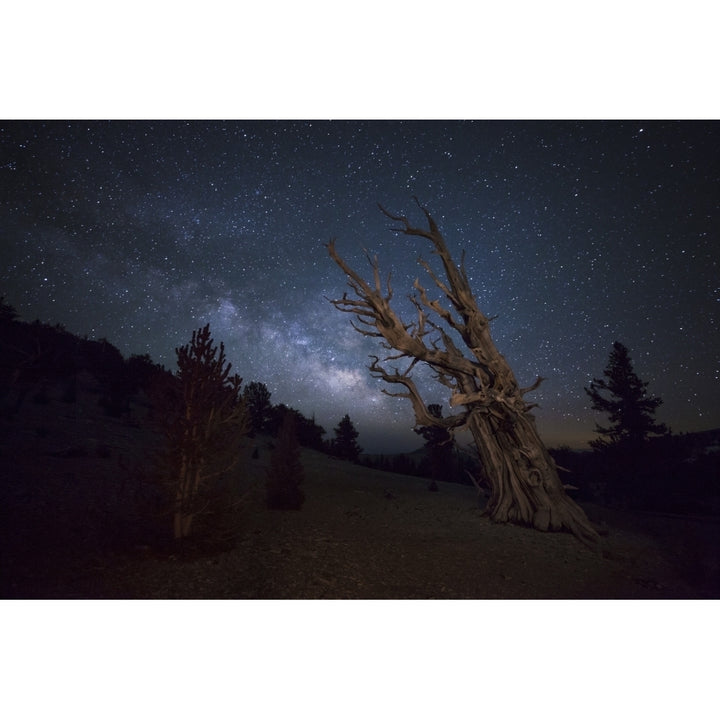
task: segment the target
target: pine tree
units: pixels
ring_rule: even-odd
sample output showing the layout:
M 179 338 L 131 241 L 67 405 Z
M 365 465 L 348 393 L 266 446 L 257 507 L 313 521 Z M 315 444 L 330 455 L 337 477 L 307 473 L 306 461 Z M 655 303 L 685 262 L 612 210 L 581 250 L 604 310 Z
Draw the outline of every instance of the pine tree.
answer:
M 339 458 L 355 462 L 362 450 L 356 441 L 359 435 L 347 413 L 341 420 L 338 426 L 334 429 L 335 437 L 332 444 L 334 454 Z
M 304 473 L 300 458 L 300 446 L 297 436 L 295 414 L 291 411 L 286 411 L 277 438 L 277 443 L 271 459 L 271 464 L 266 477 L 266 500 L 268 507 L 274 509 L 293 510 L 300 509 L 305 499 L 304 493 L 299 487 L 304 479 Z
M 214 346 L 209 325 L 193 332 L 190 344 L 175 349 L 178 367 L 175 383 L 177 394 L 169 393 L 166 400 L 167 408 L 161 421 L 167 440 L 166 450 L 159 459 L 159 471 L 169 483 L 174 495 L 173 519 L 175 539 L 181 539 L 190 535 L 194 520 L 208 505 L 210 483 L 218 479 L 234 467 L 239 460 L 242 441 L 248 430 L 248 418 L 241 390 L 242 379 L 236 374 L 230 376 L 231 364 L 226 362 L 224 345 Z
M 18 319 L 19 315 L 15 308 L 10 304 L 5 302 L 5 298 L 3 295 L 0 299 L 0 322 L 5 323 L 10 323 Z
M 251 382 L 244 387 L 243 396 L 246 403 L 250 419 L 252 434 L 266 430 L 268 422 L 270 416 L 271 406 L 270 400 L 271 394 L 264 383 L 256 382 Z
M 662 403 L 662 399 L 647 395 L 648 383 L 641 380 L 634 371 L 628 350 L 621 342 L 614 342 L 604 374 L 605 379 L 594 378 L 590 384 L 590 388 L 583 388 L 592 401 L 592 409 L 598 412 L 607 413 L 611 424 L 607 428 L 596 423 L 596 432 L 601 436 L 589 443 L 595 450 L 603 450 L 611 447 L 633 450 L 644 445 L 650 435 L 664 435 L 669 432 L 666 426 L 655 421 L 654 413 Z M 609 397 L 600 394 L 607 393 Z

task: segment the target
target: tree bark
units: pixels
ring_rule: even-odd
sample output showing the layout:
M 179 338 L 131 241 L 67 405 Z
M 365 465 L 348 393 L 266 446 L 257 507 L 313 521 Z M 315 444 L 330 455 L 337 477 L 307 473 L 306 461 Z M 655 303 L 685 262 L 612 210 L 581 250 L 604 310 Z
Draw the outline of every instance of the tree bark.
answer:
M 437 288 L 444 294 L 449 306 L 431 298 L 419 279 L 413 284 L 417 294 L 411 297 L 418 314 L 416 322 L 404 323 L 391 308 L 392 290 L 389 278 L 382 288 L 377 257 L 370 260 L 373 271 L 373 284 L 368 283 L 339 256 L 332 240 L 327 247 L 331 257 L 345 273 L 356 297 L 329 301 L 338 309 L 356 315 L 353 327 L 363 335 L 380 338 L 382 347 L 396 352 L 383 360 L 372 355 L 371 373 L 392 385 L 401 385 L 404 391 L 383 393 L 409 399 L 413 406 L 417 425 L 437 425 L 452 431 L 465 428 L 471 433 L 491 495 L 486 509 L 493 521 L 529 525 L 541 531 L 567 529 L 588 545 L 595 546 L 600 538 L 583 511 L 566 493 L 555 464 L 537 433 L 533 416 L 529 412 L 534 406 L 523 398 L 543 381 L 539 377 L 529 388 L 521 388 L 504 356 L 498 351 L 490 335 L 490 319 L 481 312 L 471 291 L 463 263 L 456 265 L 435 222 L 427 210 L 418 204 L 428 222 L 428 230 L 415 227 L 403 216 L 396 216 L 379 207 L 386 216 L 402 225 L 394 231 L 429 240 L 443 267 L 444 280 L 424 260 L 419 261 Z M 450 389 L 449 405 L 461 408 L 461 413 L 438 419 L 429 412 L 412 378 L 412 371 L 417 362 L 424 362 L 434 370 L 437 381 Z M 383 364 L 404 358 L 410 361 L 404 371 Z M 464 354 L 449 333 L 458 334 L 466 350 Z

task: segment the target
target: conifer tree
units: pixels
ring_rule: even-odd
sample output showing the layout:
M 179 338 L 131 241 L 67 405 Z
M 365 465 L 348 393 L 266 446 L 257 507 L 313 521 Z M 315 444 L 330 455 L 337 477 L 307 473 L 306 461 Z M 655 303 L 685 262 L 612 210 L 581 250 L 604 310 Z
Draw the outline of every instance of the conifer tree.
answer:
M 335 437 L 332 443 L 333 453 L 339 458 L 355 462 L 362 450 L 357 441 L 359 434 L 355 428 L 347 413 L 341 420 L 338 426 L 334 429 Z
M 267 424 L 270 417 L 271 405 L 270 400 L 271 394 L 264 383 L 256 382 L 250 382 L 244 389 L 243 393 L 250 419 L 251 425 L 251 430 L 252 434 L 266 430 Z
M 0 322 L 5 323 L 9 323 L 14 321 L 18 319 L 19 315 L 15 308 L 10 304 L 5 302 L 5 298 L 3 295 L 0 299 Z
M 208 504 L 208 484 L 234 467 L 240 458 L 242 437 L 247 434 L 249 427 L 247 414 L 241 391 L 242 379 L 236 374 L 230 376 L 231 364 L 226 362 L 224 345 L 214 346 L 208 323 L 204 328 L 194 331 L 190 344 L 176 349 L 178 371 L 176 376 L 179 393 L 176 412 L 169 414 L 164 426 L 168 443 L 161 470 L 168 480 L 174 495 L 173 517 L 174 537 L 180 539 L 190 535 L 194 519 Z
M 607 428 L 596 423 L 596 432 L 601 436 L 589 443 L 595 450 L 603 450 L 610 447 L 634 450 L 642 446 L 650 435 L 663 435 L 668 433 L 668 427 L 654 420 L 654 413 L 662 403 L 661 399 L 647 394 L 648 382 L 643 382 L 635 373 L 628 349 L 621 343 L 616 341 L 610 354 L 608 364 L 603 373 L 604 379 L 594 378 L 585 392 L 591 398 L 593 410 L 609 415 L 610 424 Z

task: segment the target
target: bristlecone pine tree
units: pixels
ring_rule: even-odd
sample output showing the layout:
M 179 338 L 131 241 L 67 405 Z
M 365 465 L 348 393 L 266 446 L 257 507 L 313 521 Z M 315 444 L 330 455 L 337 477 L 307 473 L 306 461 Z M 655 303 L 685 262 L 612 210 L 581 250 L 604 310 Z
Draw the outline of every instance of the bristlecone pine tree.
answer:
M 382 346 L 393 353 L 382 360 L 372 355 L 371 373 L 392 385 L 404 387 L 404 392 L 383 391 L 389 395 L 410 399 L 418 426 L 440 426 L 452 431 L 467 427 L 473 438 L 485 478 L 492 492 L 485 510 L 494 521 L 528 525 L 544 531 L 567 529 L 589 546 L 596 546 L 599 536 L 582 509 L 568 496 L 559 478 L 556 466 L 540 438 L 530 411 L 535 406 L 525 401 L 525 395 L 538 387 L 542 381 L 540 377 L 529 387 L 521 388 L 505 358 L 497 350 L 490 333 L 490 320 L 479 310 L 462 263 L 456 266 L 434 219 L 415 198 L 427 221 L 427 229 L 414 227 L 406 217 L 393 215 L 380 206 L 381 212 L 400 225 L 393 231 L 429 241 L 444 270 L 444 280 L 424 259 L 418 261 L 448 302 L 448 306 L 431 297 L 417 278 L 414 283 L 416 294 L 410 298 L 418 313 L 414 323 L 405 323 L 390 306 L 393 294 L 389 276 L 383 289 L 377 257 L 370 259 L 373 272 L 372 284 L 366 281 L 338 255 L 334 239 L 327 246 L 330 255 L 346 275 L 355 298 L 347 297 L 331 301 L 337 309 L 357 316 L 353 327 L 363 335 L 380 338 Z M 462 413 L 439 419 L 429 412 L 410 373 L 418 363 L 425 363 L 433 370 L 438 381 L 450 390 L 450 406 L 462 408 Z M 410 359 L 404 370 L 381 364 L 403 358 Z M 467 351 L 462 351 L 450 333 L 462 341 Z
M 621 343 L 616 341 L 610 354 L 608 364 L 603 373 L 605 379 L 593 378 L 589 388 L 583 388 L 591 399 L 593 410 L 608 414 L 611 425 L 605 428 L 596 423 L 596 431 L 601 437 L 589 442 L 593 448 L 600 451 L 613 447 L 632 451 L 640 448 L 651 435 L 663 435 L 668 433 L 668 427 L 654 420 L 654 413 L 662 403 L 662 399 L 647 395 L 648 382 L 643 382 L 636 374 L 627 348 Z
M 241 390 L 242 379 L 236 374 L 230 376 L 231 364 L 226 362 L 224 346 L 214 347 L 209 325 L 193 332 L 190 344 L 176 349 L 178 368 L 177 376 L 181 394 L 179 412 L 167 423 L 168 450 L 165 460 L 166 473 L 170 472 L 170 481 L 174 494 L 173 521 L 174 538 L 181 539 L 190 535 L 194 519 L 209 504 L 205 493 L 209 482 L 232 469 L 241 457 L 242 438 L 249 431 L 249 421 Z

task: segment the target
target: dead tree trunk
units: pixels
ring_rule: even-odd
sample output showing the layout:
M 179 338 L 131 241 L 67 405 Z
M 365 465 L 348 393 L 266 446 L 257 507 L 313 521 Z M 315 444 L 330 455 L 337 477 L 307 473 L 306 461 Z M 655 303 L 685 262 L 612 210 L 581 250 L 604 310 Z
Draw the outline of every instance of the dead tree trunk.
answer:
M 334 240 L 327 245 L 330 256 L 344 272 L 355 295 L 331 301 L 335 308 L 356 315 L 353 327 L 363 335 L 381 338 L 383 347 L 395 353 L 382 360 L 372 355 L 371 373 L 387 382 L 405 388 L 399 392 L 382 391 L 389 395 L 408 398 L 412 402 L 417 426 L 436 425 L 455 431 L 465 427 L 471 433 L 491 492 L 486 512 L 495 521 L 529 525 L 542 531 L 568 529 L 586 544 L 595 545 L 599 537 L 584 512 L 565 492 L 554 462 L 537 433 L 533 416 L 529 412 L 535 405 L 526 402 L 524 396 L 542 383 L 540 376 L 530 387 L 520 388 L 508 363 L 498 351 L 490 335 L 489 320 L 479 309 L 471 291 L 463 263 L 455 265 L 434 219 L 421 205 L 429 229 L 413 227 L 405 216 L 393 216 L 380 206 L 381 212 L 402 225 L 393 231 L 429 240 L 442 263 L 445 277 L 439 276 L 424 259 L 419 261 L 449 303 L 432 300 L 417 278 L 414 283 L 416 293 L 411 299 L 417 310 L 417 321 L 405 324 L 391 307 L 392 290 L 389 276 L 384 289 L 381 283 L 377 257 L 370 259 L 374 282 L 368 283 L 337 254 Z M 429 412 L 410 373 L 418 362 L 426 363 L 435 373 L 436 379 L 450 390 L 450 406 L 463 408 L 461 413 L 438 419 Z M 411 360 L 403 371 L 380 364 L 404 358 Z M 460 337 L 467 351 L 462 352 L 450 334 Z

